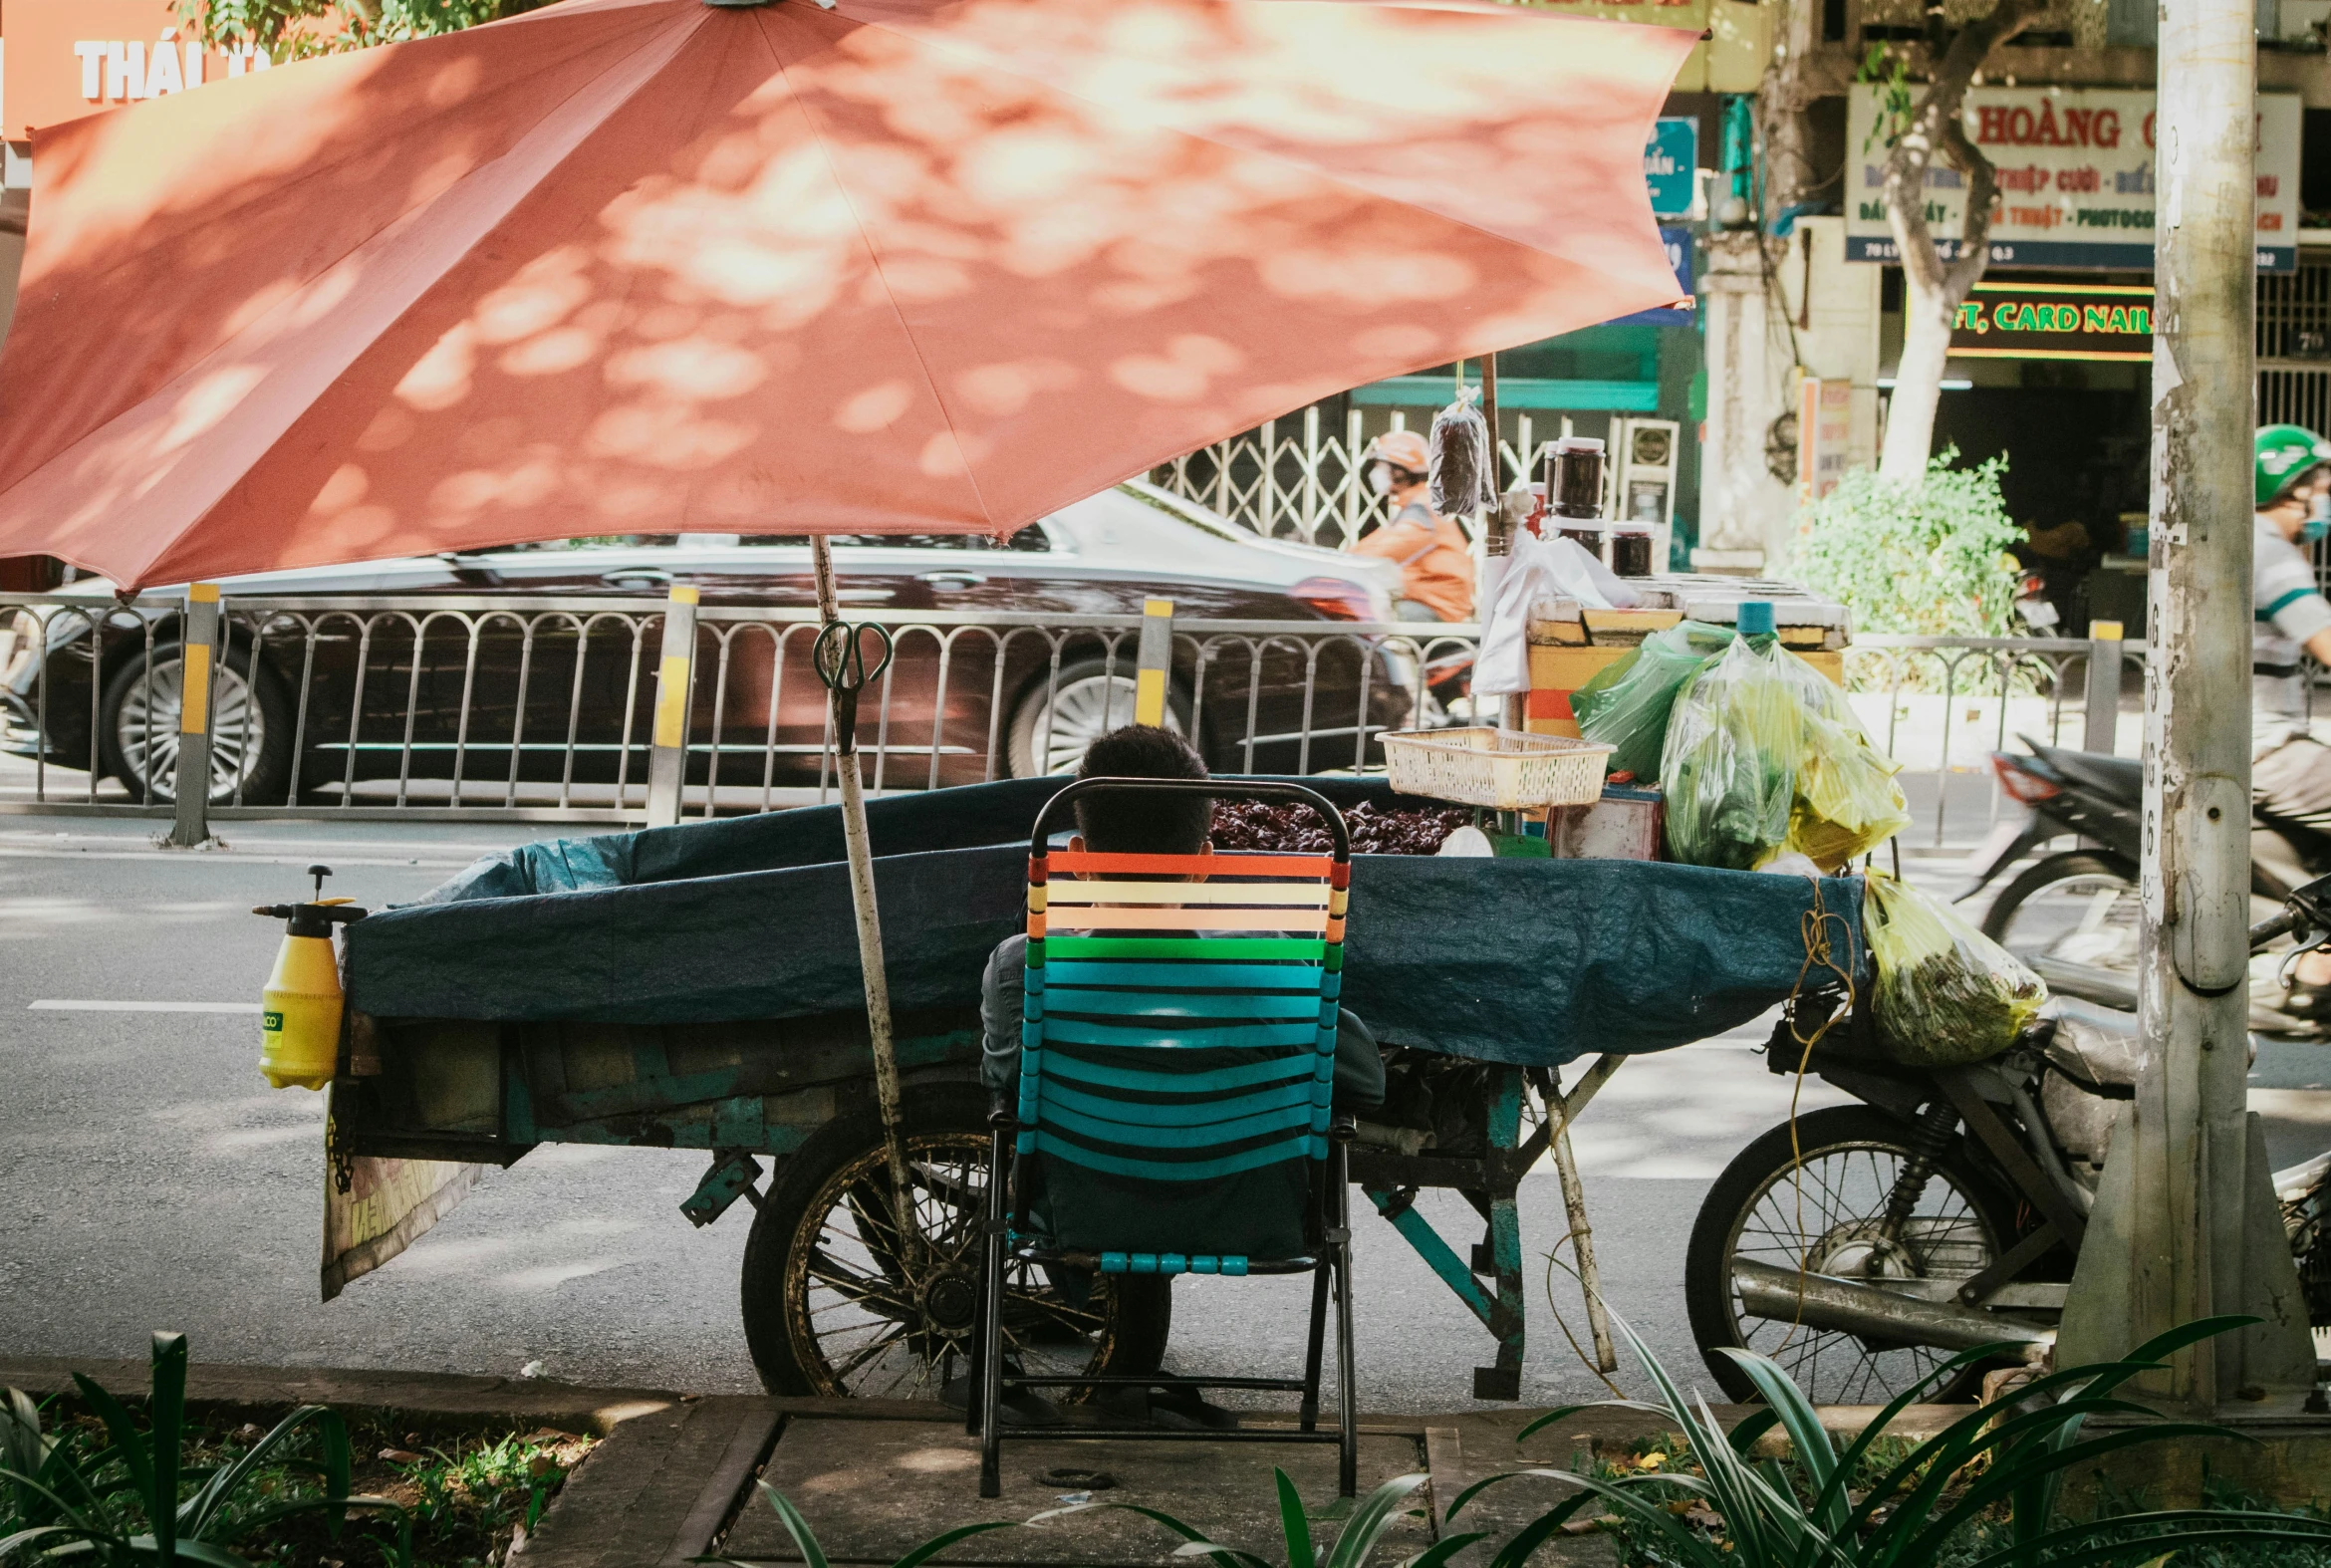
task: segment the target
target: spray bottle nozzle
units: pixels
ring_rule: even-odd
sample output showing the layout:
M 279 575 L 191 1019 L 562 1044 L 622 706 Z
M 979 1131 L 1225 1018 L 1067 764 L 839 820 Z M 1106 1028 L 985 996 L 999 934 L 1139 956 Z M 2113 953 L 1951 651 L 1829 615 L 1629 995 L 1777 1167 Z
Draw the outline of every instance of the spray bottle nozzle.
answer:
M 324 900 L 322 896 L 323 881 L 333 875 L 331 868 L 321 865 L 307 867 L 307 874 L 316 883 L 313 899 L 301 903 L 254 907 L 253 915 L 287 920 L 289 934 L 297 936 L 329 936 L 333 923 L 349 923 L 366 916 L 369 912 L 345 899 Z

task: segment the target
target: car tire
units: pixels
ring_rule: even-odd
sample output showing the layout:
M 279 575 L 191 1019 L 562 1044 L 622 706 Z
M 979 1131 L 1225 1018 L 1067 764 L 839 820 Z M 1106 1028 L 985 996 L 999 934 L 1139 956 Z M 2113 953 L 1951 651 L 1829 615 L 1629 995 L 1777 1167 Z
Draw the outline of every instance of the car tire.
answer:
M 126 660 L 109 679 L 101 699 L 100 760 L 106 772 L 121 782 L 135 802 L 170 803 L 176 800 L 176 763 L 185 659 L 181 644 L 156 645 L 149 663 L 142 655 Z M 239 794 L 245 804 L 280 804 L 289 785 L 294 716 L 290 699 L 272 670 L 221 663 L 213 666 L 212 804 L 231 804 Z M 152 778 L 147 779 L 150 737 Z
M 1064 662 L 1055 683 L 1046 671 L 1031 682 L 1015 703 L 1006 735 L 1006 764 L 1011 778 L 1073 773 L 1091 742 L 1110 730 L 1133 722 L 1137 668 L 1131 657 L 1119 657 L 1113 666 L 1106 657 L 1085 657 Z M 1189 700 L 1177 684 L 1168 689 L 1165 727 L 1178 734 L 1189 734 Z M 1052 692 L 1058 691 L 1058 713 L 1046 727 Z M 1037 761 L 1040 745 L 1046 749 L 1048 766 Z

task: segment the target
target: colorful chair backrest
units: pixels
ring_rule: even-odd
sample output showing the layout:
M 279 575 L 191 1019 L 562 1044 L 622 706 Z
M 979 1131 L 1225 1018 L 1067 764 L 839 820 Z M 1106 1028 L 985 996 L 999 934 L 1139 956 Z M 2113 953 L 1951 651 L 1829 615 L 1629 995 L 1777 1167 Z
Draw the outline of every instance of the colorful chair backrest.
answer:
M 1341 816 L 1319 795 L 1291 786 L 1205 785 L 1210 794 L 1300 797 L 1328 816 L 1337 848 L 1329 854 L 1147 855 L 1047 850 L 1043 818 L 1031 846 L 1017 1152 L 1043 1164 L 1054 1231 L 1063 1244 L 1100 1251 L 1105 1271 L 1243 1272 L 1244 1253 L 1205 1247 L 1211 1235 L 1301 1248 L 1300 1209 L 1312 1168 L 1327 1152 L 1350 862 Z M 1094 780 L 1072 786 L 1050 807 L 1103 788 L 1160 789 L 1164 781 Z M 1257 1204 L 1286 1210 L 1276 1215 L 1235 1212 Z

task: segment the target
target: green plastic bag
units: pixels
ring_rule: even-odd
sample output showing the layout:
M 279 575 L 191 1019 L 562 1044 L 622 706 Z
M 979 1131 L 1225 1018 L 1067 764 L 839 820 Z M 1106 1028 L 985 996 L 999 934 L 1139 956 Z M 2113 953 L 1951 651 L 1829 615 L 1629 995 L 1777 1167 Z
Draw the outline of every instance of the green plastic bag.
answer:
M 1780 650 L 1771 638 L 1738 638 L 1686 679 L 1675 699 L 1662 754 L 1661 778 L 1666 797 L 1668 845 L 1672 858 L 1688 864 L 1740 870 L 1752 869 L 1783 847 L 1788 836 L 1805 734 L 1806 706 L 1792 679 L 1779 668 Z
M 1924 1067 L 1947 1067 L 1983 1060 L 2006 1050 L 2049 998 L 2041 978 L 1941 902 L 1884 874 L 1870 874 L 1865 893 L 1865 932 L 1876 970 L 1873 1012 L 1885 1050 L 1901 1064 Z
M 1650 636 L 1637 650 L 1602 669 L 1571 695 L 1571 706 L 1584 738 L 1616 746 L 1606 765 L 1610 774 L 1631 773 L 1643 786 L 1659 783 L 1663 748 L 1677 692 L 1707 658 L 1722 652 L 1734 638 L 1728 629 L 1687 621 Z

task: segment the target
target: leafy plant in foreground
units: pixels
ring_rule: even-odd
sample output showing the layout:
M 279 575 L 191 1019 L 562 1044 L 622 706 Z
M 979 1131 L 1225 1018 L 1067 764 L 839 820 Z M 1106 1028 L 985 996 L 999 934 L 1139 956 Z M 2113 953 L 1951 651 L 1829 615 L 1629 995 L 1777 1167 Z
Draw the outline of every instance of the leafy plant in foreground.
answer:
M 323 1513 L 336 1539 L 350 1510 L 385 1511 L 397 1528 L 393 1562 L 410 1568 L 410 1527 L 402 1508 L 384 1498 L 351 1495 L 352 1453 L 344 1421 L 319 1405 L 300 1407 L 229 1463 L 210 1470 L 184 1466 L 187 1348 L 183 1334 L 154 1334 L 147 1432 L 140 1434 L 125 1406 L 90 1378 L 74 1374 L 81 1398 L 105 1426 L 111 1444 L 86 1457 L 41 1430 L 39 1410 L 23 1393 L 9 1388 L 0 1404 L 0 1520 L 13 1516 L 19 1527 L 0 1540 L 0 1564 L 201 1565 L 205 1568 L 249 1568 L 227 1543 L 281 1520 L 304 1513 Z M 253 1506 L 246 1497 L 265 1466 L 311 1470 L 323 1482 L 324 1496 Z M 304 1460 L 284 1451 L 292 1437 L 313 1429 L 322 1458 Z
M 2173 1329 L 2120 1360 L 2054 1371 L 2019 1388 L 2013 1408 L 1981 1407 L 1871 1476 L 1864 1464 L 1894 1419 L 1966 1368 L 2010 1350 L 2004 1345 L 1966 1351 L 1904 1392 L 1842 1450 L 1822 1426 L 1817 1410 L 1770 1358 L 1726 1348 L 1768 1403 L 1725 1432 L 1704 1399 L 1687 1399 L 1633 1329 L 1614 1319 L 1655 1386 L 1659 1402 L 1614 1401 L 1556 1410 L 1524 1427 L 1521 1437 L 1586 1409 L 1627 1409 L 1663 1415 L 1680 1431 L 1702 1474 L 1663 1469 L 1616 1477 L 1533 1468 L 1490 1476 L 1464 1489 L 1450 1504 L 1450 1520 L 1483 1489 L 1523 1473 L 1560 1480 L 1581 1491 L 1519 1531 L 1492 1559 L 1491 1568 L 1519 1568 L 1584 1507 L 1598 1501 L 1671 1562 L 1688 1568 L 2075 1568 L 2081 1565 L 2151 1563 L 2194 1548 L 2285 1542 L 2331 1545 L 2331 1522 L 2285 1514 L 2213 1507 L 2136 1512 L 2062 1526 L 2053 1523 L 2064 1473 L 2120 1450 L 2180 1438 L 2234 1436 L 2211 1424 L 2156 1421 L 2082 1437 L 2090 1417 L 2153 1418 L 2151 1409 L 2114 1397 L 2117 1389 L 2177 1351 L 2256 1320 L 2221 1316 Z M 1802 1491 L 1778 1460 L 1751 1458 L 1753 1442 L 1777 1427 L 1786 1435 L 1805 1482 Z M 1965 1556 L 1966 1535 L 1997 1508 L 2006 1512 L 2004 1542 Z M 1668 1505 L 1680 1495 L 1720 1518 L 1720 1535 L 1695 1529 Z M 1871 1481 L 1858 1499 L 1848 1485 L 1860 1477 Z

